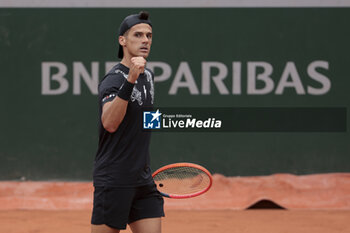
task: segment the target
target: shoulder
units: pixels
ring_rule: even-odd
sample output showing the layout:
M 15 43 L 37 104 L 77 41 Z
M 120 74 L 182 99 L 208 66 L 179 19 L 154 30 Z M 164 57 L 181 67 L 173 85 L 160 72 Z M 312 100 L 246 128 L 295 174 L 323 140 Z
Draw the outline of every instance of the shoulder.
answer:
M 99 84 L 99 91 L 101 91 L 105 89 L 112 88 L 110 87 L 118 88 L 123 84 L 125 79 L 127 78 L 127 74 L 125 74 L 122 70 L 118 69 L 118 65 L 120 64 L 117 64 L 105 75 Z
M 145 68 L 145 72 L 149 72 L 153 77 L 154 75 L 154 73 L 152 72 L 153 71 L 148 68 Z
M 147 76 L 152 78 L 153 81 L 154 79 L 154 73 L 150 70 L 151 69 L 145 68 L 145 73 Z

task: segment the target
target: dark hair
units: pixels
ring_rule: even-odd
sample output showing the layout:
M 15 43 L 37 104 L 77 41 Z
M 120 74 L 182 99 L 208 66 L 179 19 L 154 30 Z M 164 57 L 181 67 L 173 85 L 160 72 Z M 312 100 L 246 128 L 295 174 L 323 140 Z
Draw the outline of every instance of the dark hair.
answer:
M 149 13 L 145 11 L 141 11 L 140 13 L 139 11 L 139 19 L 144 20 L 148 20 L 149 16 Z

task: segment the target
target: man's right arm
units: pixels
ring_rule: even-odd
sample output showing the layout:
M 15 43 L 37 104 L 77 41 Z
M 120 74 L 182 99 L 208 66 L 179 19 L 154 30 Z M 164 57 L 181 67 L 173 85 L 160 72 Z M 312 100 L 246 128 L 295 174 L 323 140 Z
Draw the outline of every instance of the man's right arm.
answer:
M 125 116 L 128 104 L 128 100 L 129 96 L 125 98 L 121 90 L 117 97 L 110 102 L 105 103 L 102 108 L 102 114 L 101 119 L 103 127 L 110 133 L 114 133 L 118 128 Z M 131 61 L 130 69 L 127 81 L 129 87 L 135 83 L 140 74 L 144 72 L 144 69 L 146 64 L 146 60 L 141 57 L 133 57 Z
M 101 119 L 103 127 L 108 131 L 108 132 L 113 133 L 117 130 L 125 115 L 128 103 L 129 102 L 117 96 L 113 101 L 105 103 L 103 106 L 102 111 L 102 115 Z

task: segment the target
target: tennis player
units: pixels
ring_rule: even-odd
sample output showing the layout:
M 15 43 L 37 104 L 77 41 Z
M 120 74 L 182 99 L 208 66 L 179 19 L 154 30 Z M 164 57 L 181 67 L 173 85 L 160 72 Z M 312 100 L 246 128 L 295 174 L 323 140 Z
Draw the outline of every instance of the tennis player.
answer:
M 146 67 L 146 59 L 150 52 L 152 41 L 152 25 L 147 12 L 140 12 L 139 14 L 129 15 L 122 22 L 119 29 L 119 49 L 118 56 L 122 60 L 108 72 L 98 86 L 99 112 L 99 139 L 98 150 L 95 158 L 93 179 L 94 183 L 94 200 L 91 224 L 91 233 L 115 233 L 129 225 L 133 233 L 161 233 L 161 218 L 164 214 L 163 205 L 163 198 L 157 190 L 151 174 L 149 148 L 151 133 L 142 131 L 142 111 L 144 107 L 152 107 L 154 99 L 154 74 Z

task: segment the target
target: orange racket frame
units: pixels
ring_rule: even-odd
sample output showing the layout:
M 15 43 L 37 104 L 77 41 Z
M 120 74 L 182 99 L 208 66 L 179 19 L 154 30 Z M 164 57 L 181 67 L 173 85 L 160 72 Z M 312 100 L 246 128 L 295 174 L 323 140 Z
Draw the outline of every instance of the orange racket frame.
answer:
M 206 192 L 211 188 L 213 181 L 211 173 L 205 168 L 204 167 L 197 164 L 184 162 L 180 162 L 182 163 L 175 163 L 164 166 L 156 170 L 152 175 L 152 177 L 154 177 L 161 172 L 168 169 L 179 167 L 190 167 L 195 168 L 202 171 L 208 176 L 210 181 L 208 186 L 204 189 L 200 191 L 194 193 L 183 195 L 172 194 L 168 194 L 161 192 L 160 192 L 162 196 L 170 198 L 174 198 L 179 199 L 195 197 L 202 194 Z

